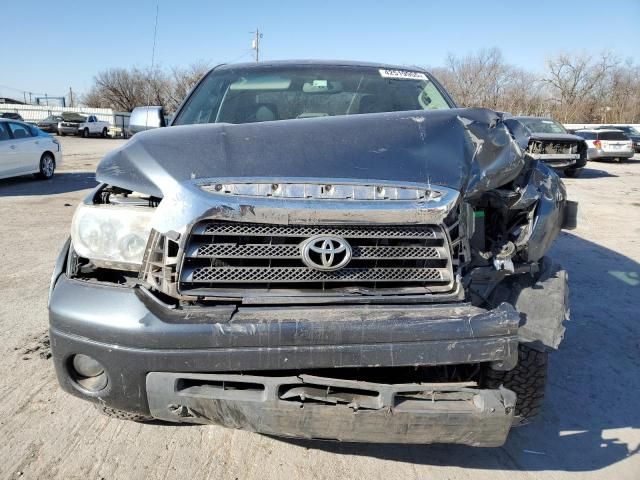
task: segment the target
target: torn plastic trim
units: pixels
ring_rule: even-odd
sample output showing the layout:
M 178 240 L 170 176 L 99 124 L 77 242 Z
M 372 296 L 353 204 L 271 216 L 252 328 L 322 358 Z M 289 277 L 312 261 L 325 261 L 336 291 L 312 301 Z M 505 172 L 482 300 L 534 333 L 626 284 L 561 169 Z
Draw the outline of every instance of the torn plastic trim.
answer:
M 497 446 L 504 443 L 512 422 L 516 400 L 516 394 L 508 389 L 486 390 L 473 388 L 468 384 L 379 384 L 306 375 L 283 377 L 268 377 L 251 375 L 201 374 L 162 372 L 150 372 L 145 379 L 150 413 L 156 418 L 166 421 L 205 424 L 211 423 L 268 434 L 307 438 L 320 438 L 347 441 L 397 443 L 458 443 L 477 446 Z M 352 400 L 348 406 L 343 403 L 296 401 L 286 393 L 295 390 L 298 397 L 311 385 L 322 386 L 348 395 Z M 226 389 L 221 387 L 225 382 L 259 386 L 255 388 Z M 180 390 L 181 380 L 198 385 L 194 390 Z
M 511 276 L 497 286 L 491 298 L 491 302 L 508 302 L 520 314 L 521 321 L 518 331 L 518 338 L 520 343 L 524 343 L 538 350 L 557 349 L 564 337 L 565 330 L 564 322 L 570 320 L 570 313 L 568 275 L 567 271 L 546 256 L 539 262 L 540 272 L 534 276 L 525 274 Z

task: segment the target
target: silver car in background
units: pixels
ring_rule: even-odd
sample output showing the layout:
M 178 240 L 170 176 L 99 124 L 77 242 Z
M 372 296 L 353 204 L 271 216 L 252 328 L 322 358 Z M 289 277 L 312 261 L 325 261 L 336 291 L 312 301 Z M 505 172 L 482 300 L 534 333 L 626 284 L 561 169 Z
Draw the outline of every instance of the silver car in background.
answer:
M 634 153 L 633 143 L 622 131 L 614 129 L 586 129 L 576 131 L 575 134 L 583 138 L 586 142 L 588 146 L 588 160 L 601 160 L 608 159 L 616 161 L 621 161 L 633 157 Z
M 56 168 L 61 164 L 62 158 L 60 143 L 54 138 L 36 127 L 16 120 L 0 119 L 0 179 L 29 174 L 35 174 L 38 178 L 47 179 L 52 177 Z

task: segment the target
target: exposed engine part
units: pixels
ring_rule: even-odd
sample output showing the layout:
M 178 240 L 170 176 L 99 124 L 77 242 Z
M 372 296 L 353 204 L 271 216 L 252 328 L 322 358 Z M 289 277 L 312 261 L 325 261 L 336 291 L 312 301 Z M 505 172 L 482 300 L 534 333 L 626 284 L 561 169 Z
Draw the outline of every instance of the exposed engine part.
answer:
M 512 259 L 516 252 L 516 248 L 513 242 L 510 241 L 504 245 L 498 254 L 494 256 L 494 267 L 498 270 L 505 270 L 514 273 L 514 265 Z
M 116 187 L 109 185 L 103 185 L 95 194 L 93 200 L 94 204 L 99 204 L 103 205 L 110 204 L 115 204 L 133 206 L 142 206 L 157 207 L 160 203 L 161 199 L 153 196 L 143 194 L 129 190 Z
M 565 142 L 555 141 L 549 142 L 538 140 L 530 141 L 527 152 L 535 154 L 578 154 L 578 144 L 574 142 Z

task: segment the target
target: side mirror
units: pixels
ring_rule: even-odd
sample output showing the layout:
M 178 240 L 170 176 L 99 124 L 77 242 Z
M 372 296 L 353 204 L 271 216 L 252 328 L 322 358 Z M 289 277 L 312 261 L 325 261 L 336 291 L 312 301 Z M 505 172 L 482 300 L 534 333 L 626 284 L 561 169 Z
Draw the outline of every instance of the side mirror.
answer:
M 166 123 L 164 114 L 163 107 L 159 106 L 147 106 L 145 107 L 136 107 L 132 112 L 129 121 L 129 131 L 131 135 L 143 131 L 155 128 L 165 127 Z

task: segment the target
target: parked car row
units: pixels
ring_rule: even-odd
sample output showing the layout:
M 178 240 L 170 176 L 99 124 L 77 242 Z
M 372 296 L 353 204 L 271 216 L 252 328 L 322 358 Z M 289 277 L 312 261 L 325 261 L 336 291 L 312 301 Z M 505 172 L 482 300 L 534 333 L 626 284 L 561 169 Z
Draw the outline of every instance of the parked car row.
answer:
M 60 143 L 49 134 L 36 127 L 20 121 L 0 118 L 0 179 L 29 174 L 34 174 L 41 179 L 48 179 L 52 177 L 56 168 L 61 164 L 62 158 Z
M 560 123 L 550 118 L 523 116 L 513 116 L 504 121 L 512 128 L 524 130 L 529 136 L 528 152 L 531 157 L 543 161 L 557 171 L 562 171 L 567 177 L 577 177 L 588 160 L 605 160 L 622 161 L 631 158 L 636 152 L 640 152 L 640 132 L 631 126 L 604 125 L 589 129 L 582 129 L 568 130 Z

